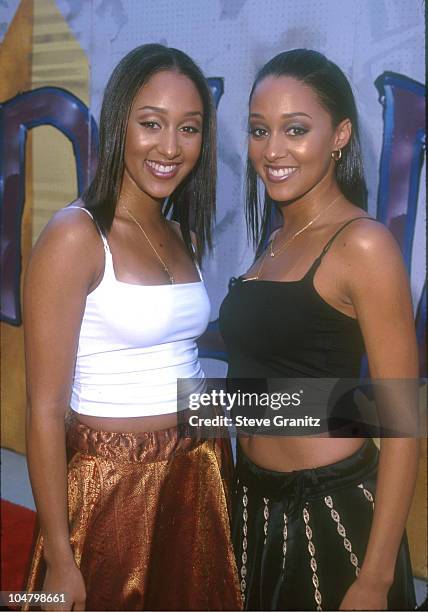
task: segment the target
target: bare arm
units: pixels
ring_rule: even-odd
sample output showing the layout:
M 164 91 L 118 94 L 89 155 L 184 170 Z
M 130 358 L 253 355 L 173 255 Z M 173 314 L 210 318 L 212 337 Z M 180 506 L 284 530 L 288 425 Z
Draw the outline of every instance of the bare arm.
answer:
M 360 225 L 350 241 L 348 257 L 348 293 L 354 306 L 363 335 L 368 356 L 371 379 L 416 379 L 418 375 L 418 359 L 412 307 L 408 279 L 397 244 L 387 230 L 379 225 L 368 222 Z M 386 597 L 394 577 L 394 569 L 414 490 L 418 461 L 419 447 L 417 438 L 382 438 L 381 445 L 374 515 L 367 549 L 359 578 L 349 590 L 342 603 L 341 609 L 383 609 L 387 606 Z M 399 402 L 395 402 L 390 411 L 408 409 Z
M 58 582 L 73 576 L 73 570 L 77 570 L 69 542 L 67 502 L 67 471 L 64 418 L 69 404 L 80 327 L 87 294 L 97 275 L 96 263 L 102 256 L 102 246 L 92 221 L 79 211 L 65 211 L 57 214 L 42 234 L 33 252 L 27 272 L 24 287 L 24 323 L 28 405 L 27 414 L 27 448 L 30 476 L 44 542 L 44 554 L 48 569 L 47 578 L 49 590 L 67 590 L 69 583 L 61 586 Z

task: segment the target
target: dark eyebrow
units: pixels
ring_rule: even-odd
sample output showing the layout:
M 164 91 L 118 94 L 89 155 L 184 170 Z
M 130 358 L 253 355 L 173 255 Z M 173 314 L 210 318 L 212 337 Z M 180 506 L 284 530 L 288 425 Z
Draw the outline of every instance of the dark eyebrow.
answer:
M 164 114 L 166 114 L 168 110 L 163 108 L 147 105 L 146 106 L 140 107 L 136 110 L 149 110 Z M 186 117 L 195 116 L 199 115 L 202 119 L 202 113 L 199 111 L 191 111 L 184 113 L 185 118 Z
M 294 113 L 285 113 L 280 116 L 283 118 L 290 118 L 298 116 L 305 116 L 312 119 L 312 117 L 306 113 L 302 112 L 296 112 Z M 264 116 L 260 113 L 250 113 L 250 118 L 263 118 Z

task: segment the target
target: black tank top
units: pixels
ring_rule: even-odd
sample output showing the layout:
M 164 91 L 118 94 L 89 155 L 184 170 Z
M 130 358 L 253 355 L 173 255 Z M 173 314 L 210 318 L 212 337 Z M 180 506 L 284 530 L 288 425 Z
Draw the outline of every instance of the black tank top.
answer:
M 344 224 L 330 239 L 303 278 L 296 281 L 282 281 L 231 279 L 228 294 L 221 305 L 219 318 L 220 330 L 226 344 L 229 356 L 229 367 L 227 376 L 231 378 L 258 378 L 291 377 L 296 378 L 323 377 L 358 378 L 364 349 L 364 344 L 358 321 L 346 315 L 327 303 L 316 291 L 313 284 L 314 275 L 323 258 L 340 232 L 351 223 L 364 217 L 357 217 Z

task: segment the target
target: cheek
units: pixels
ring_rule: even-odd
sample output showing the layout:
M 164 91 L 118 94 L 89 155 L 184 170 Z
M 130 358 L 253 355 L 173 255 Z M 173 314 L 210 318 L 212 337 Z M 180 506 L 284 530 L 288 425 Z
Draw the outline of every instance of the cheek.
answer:
M 328 159 L 330 154 L 330 139 L 328 133 L 320 132 L 314 132 L 304 139 L 304 141 L 296 147 L 296 152 L 299 151 L 300 155 L 304 156 L 309 161 L 315 161 L 322 162 L 324 158 Z
M 127 151 L 129 155 L 138 154 L 150 147 L 151 140 L 150 135 L 142 133 L 136 133 L 130 134 L 126 141 L 125 146 L 125 154 Z
M 137 156 L 140 148 L 138 139 L 136 138 L 134 134 L 128 134 L 125 142 L 124 157 L 124 161 L 127 166 L 133 163 Z
M 312 141 L 309 139 L 305 139 L 304 141 L 296 142 L 293 147 L 290 147 L 290 149 L 297 160 L 301 161 L 303 163 L 311 163 L 315 162 L 320 161 L 320 155 L 322 151 L 317 141 Z
M 156 130 L 151 131 L 142 129 L 140 126 L 128 126 L 125 143 L 125 149 L 124 153 L 125 157 L 125 162 L 130 163 L 133 161 L 140 161 L 136 158 L 141 158 L 141 156 L 146 154 L 155 144 L 158 137 Z
M 202 137 L 183 143 L 183 150 L 188 161 L 195 164 L 199 158 L 201 152 L 202 144 Z
M 248 144 L 248 156 L 250 160 L 255 167 L 259 164 L 262 157 L 263 146 L 261 141 L 250 140 Z

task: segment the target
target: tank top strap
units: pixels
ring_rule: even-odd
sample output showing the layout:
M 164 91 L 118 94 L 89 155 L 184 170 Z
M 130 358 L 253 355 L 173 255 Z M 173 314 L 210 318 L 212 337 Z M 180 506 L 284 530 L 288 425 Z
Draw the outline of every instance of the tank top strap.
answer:
M 349 225 L 355 221 L 361 219 L 365 219 L 374 221 L 378 221 L 373 218 L 364 216 L 360 216 L 349 220 L 340 227 L 333 235 L 328 241 L 323 248 L 319 256 L 315 259 L 313 263 L 305 275 L 305 279 L 306 277 L 309 279 L 314 275 L 322 260 L 325 255 L 328 251 L 332 245 L 337 236 Z
M 199 277 L 200 281 L 204 282 L 203 281 L 203 279 L 202 272 L 197 259 L 196 249 L 194 244 L 192 240 L 191 242 L 191 246 L 194 257 L 194 261 Z M 181 231 L 180 223 L 172 219 L 169 221 L 171 221 L 179 226 Z
M 202 272 L 197 259 L 196 254 L 196 250 L 194 245 L 192 241 L 192 250 L 195 257 L 194 258 L 194 262 L 199 275 L 200 281 L 204 281 L 203 280 Z
M 87 209 L 83 207 L 70 205 L 71 206 L 69 206 L 65 208 L 72 209 L 77 209 L 83 211 L 90 216 L 90 217 L 94 223 L 102 240 L 105 252 L 108 254 L 111 254 L 108 243 L 107 239 L 101 229 L 99 225 L 91 212 Z
M 360 219 L 364 219 L 376 221 L 376 219 L 364 216 L 360 216 L 349 220 L 340 227 L 333 235 L 326 244 L 322 250 L 322 251 L 319 257 L 321 259 L 328 251 L 336 238 L 347 226 L 356 221 Z

